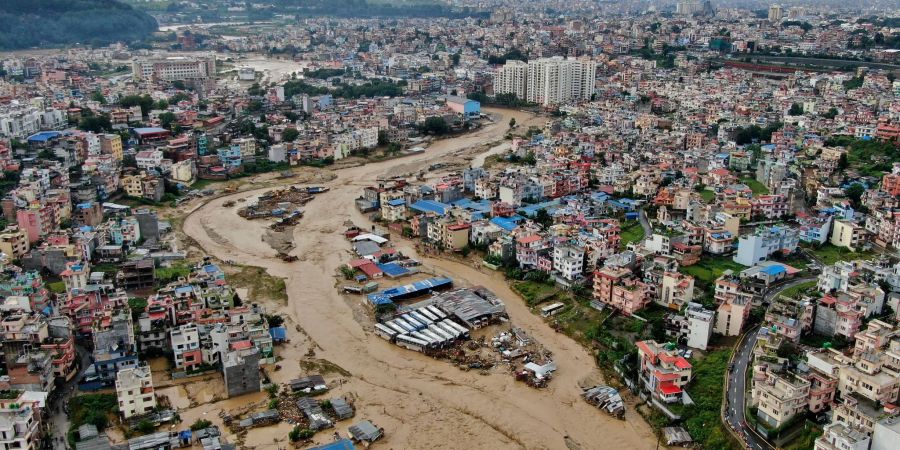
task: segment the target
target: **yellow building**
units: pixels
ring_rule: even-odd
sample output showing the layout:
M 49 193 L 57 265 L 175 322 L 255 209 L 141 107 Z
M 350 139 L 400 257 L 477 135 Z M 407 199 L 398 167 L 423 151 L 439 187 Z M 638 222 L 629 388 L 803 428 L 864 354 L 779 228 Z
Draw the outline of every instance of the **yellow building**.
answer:
M 865 228 L 851 221 L 845 220 L 834 220 L 832 233 L 830 239 L 830 243 L 835 246 L 847 248 L 852 251 L 859 249 L 866 241 L 866 232 Z
M 121 161 L 123 158 L 123 144 L 120 136 L 116 134 L 105 134 L 100 136 L 101 153 L 111 155 L 117 160 Z
M 13 225 L 6 228 L 0 235 L 0 251 L 11 258 L 18 258 L 28 252 L 30 247 L 27 235 L 16 226 Z

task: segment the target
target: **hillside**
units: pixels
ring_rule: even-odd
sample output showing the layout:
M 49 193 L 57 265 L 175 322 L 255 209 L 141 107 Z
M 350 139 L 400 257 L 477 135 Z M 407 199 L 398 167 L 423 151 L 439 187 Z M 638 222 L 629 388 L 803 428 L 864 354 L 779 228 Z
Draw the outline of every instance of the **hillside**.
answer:
M 0 29 L 0 49 L 7 50 L 43 46 L 71 45 L 76 43 L 101 45 L 117 41 L 127 42 L 144 38 L 157 29 L 157 21 L 147 14 L 115 0 L 4 0 L 0 13 L 0 23 L 5 24 Z

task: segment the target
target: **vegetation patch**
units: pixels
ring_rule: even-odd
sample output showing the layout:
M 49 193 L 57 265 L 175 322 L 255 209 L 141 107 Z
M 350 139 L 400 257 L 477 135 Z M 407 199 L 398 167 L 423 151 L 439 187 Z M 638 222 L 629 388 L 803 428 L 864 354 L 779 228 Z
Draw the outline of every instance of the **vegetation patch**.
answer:
M 555 296 L 559 291 L 555 285 L 533 281 L 520 281 L 512 284 L 512 289 L 522 296 L 528 306 L 531 307 L 546 301 Z
M 269 275 L 264 268 L 253 266 L 242 266 L 241 271 L 235 274 L 230 274 L 227 278 L 234 287 L 248 289 L 250 298 L 262 298 L 284 302 L 288 300 L 286 289 L 286 285 L 284 279 Z
M 70 398 L 69 403 L 70 413 L 69 415 L 70 425 L 67 437 L 71 448 L 75 448 L 75 440 L 77 433 L 77 428 L 85 424 L 91 424 L 97 427 L 98 431 L 102 431 L 110 425 L 110 418 L 115 416 L 118 412 L 118 402 L 115 394 L 85 394 Z
M 723 399 L 724 380 L 732 352 L 731 348 L 709 352 L 705 357 L 693 362 L 693 380 L 687 389 L 695 404 L 685 406 L 682 415 L 683 425 L 695 441 L 704 448 L 713 449 L 736 449 L 740 448 L 725 428 L 721 420 L 720 411 Z
M 624 249 L 629 243 L 635 242 L 639 242 L 644 239 L 645 235 L 644 230 L 639 221 L 635 220 L 636 221 L 628 221 L 623 223 L 620 234 L 620 247 Z
M 745 267 L 733 261 L 730 256 L 716 256 L 704 255 L 702 259 L 696 264 L 689 266 L 683 266 L 679 268 L 680 272 L 695 277 L 696 281 L 703 285 L 704 288 L 710 287 L 726 270 L 731 270 L 736 273 L 745 269 Z
M 870 251 L 854 252 L 842 247 L 838 247 L 830 244 L 825 244 L 813 249 L 809 250 L 820 260 L 826 265 L 832 265 L 843 260 L 868 259 L 872 257 L 874 253 Z
M 769 193 L 768 188 L 760 182 L 753 178 L 749 177 L 745 177 L 740 179 L 741 183 L 746 184 L 751 190 L 754 195 L 764 195 Z

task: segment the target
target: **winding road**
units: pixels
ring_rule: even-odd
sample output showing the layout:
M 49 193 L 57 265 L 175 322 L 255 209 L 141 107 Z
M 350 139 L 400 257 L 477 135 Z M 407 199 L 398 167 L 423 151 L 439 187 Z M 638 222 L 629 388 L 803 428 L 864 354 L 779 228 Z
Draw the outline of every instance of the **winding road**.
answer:
M 773 446 L 751 427 L 746 423 L 745 411 L 747 387 L 746 382 L 748 369 L 751 363 L 753 349 L 757 340 L 758 327 L 751 327 L 743 336 L 736 349 L 733 361 L 733 370 L 729 372 L 728 389 L 725 394 L 726 407 L 725 414 L 726 423 L 741 436 L 748 447 L 755 450 L 775 450 Z M 796 286 L 816 279 L 815 275 L 793 279 L 771 289 L 764 295 L 764 301 L 769 304 L 773 299 L 786 290 Z

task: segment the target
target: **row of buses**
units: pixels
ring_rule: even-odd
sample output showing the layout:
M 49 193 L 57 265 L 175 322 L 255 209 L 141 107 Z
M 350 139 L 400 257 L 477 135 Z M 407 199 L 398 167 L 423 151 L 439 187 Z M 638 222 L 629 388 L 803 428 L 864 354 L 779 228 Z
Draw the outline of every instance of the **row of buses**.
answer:
M 469 338 L 469 330 L 448 318 L 446 313 L 432 305 L 427 305 L 405 313 L 383 323 L 375 324 L 375 333 L 380 337 L 392 342 L 401 347 L 424 353 L 434 350 L 448 347 L 458 340 Z

